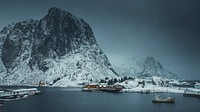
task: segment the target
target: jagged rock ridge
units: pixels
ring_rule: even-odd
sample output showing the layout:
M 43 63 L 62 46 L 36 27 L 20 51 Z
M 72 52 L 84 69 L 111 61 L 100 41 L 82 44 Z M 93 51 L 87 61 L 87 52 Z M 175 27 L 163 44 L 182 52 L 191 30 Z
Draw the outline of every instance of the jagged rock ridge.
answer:
M 51 8 L 46 16 L 39 21 L 35 20 L 29 20 L 16 23 L 9 27 L 5 27 L 1 32 L 1 43 L 2 47 L 1 58 L 6 71 L 2 72 L 0 76 L 1 82 L 3 84 L 35 84 L 41 81 L 44 81 L 50 84 L 57 86 L 72 86 L 82 82 L 87 81 L 91 79 L 96 80 L 107 77 L 114 77 L 117 75 L 112 68 L 111 65 L 106 56 L 103 52 L 99 47 L 95 39 L 94 35 L 90 26 L 83 20 L 74 16 L 70 13 L 66 11 L 56 8 Z

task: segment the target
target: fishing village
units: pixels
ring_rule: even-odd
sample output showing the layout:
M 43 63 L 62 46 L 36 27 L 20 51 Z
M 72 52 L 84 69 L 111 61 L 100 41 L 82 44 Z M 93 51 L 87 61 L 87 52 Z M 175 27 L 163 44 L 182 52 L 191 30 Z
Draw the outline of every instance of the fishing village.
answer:
M 153 94 L 152 102 L 155 103 L 175 103 L 176 99 L 171 94 L 170 96 L 171 93 L 176 94 L 182 94 L 184 98 L 185 97 L 195 97 L 200 98 L 200 83 L 198 82 L 191 82 L 172 80 L 164 80 L 158 77 L 154 77 L 150 79 L 144 79 L 128 78 L 124 78 L 126 79 L 122 82 L 114 81 L 117 82 L 112 85 L 108 85 L 108 83 L 90 83 L 83 86 L 82 91 L 89 92 L 97 92 L 102 91 L 106 92 L 119 93 L 134 93 L 149 94 Z M 168 93 L 168 96 L 164 97 L 162 97 L 160 93 Z M 109 80 L 105 81 L 100 81 L 103 82 L 109 82 Z M 113 79 L 113 81 L 115 80 L 117 79 Z
M 183 81 L 171 80 L 164 80 L 158 77 L 154 77 L 150 79 L 142 79 L 126 77 L 125 78 L 120 80 L 114 79 L 108 79 L 102 80 L 96 83 L 91 81 L 87 83 L 85 83 L 78 87 L 79 89 L 81 86 L 81 91 L 84 92 L 101 92 L 118 93 L 122 94 L 123 93 L 130 93 L 153 94 L 152 101 L 152 103 L 174 103 L 176 102 L 176 98 L 172 95 L 170 94 L 182 94 L 184 98 L 185 97 L 193 97 L 200 98 L 200 83 L 196 82 L 197 83 L 190 83 Z M 29 88 L 25 87 L 27 88 L 13 89 L 1 89 L 0 92 L 0 106 L 3 106 L 5 101 L 10 101 L 23 99 L 34 95 L 40 94 L 43 92 L 35 88 Z M 40 82 L 38 86 L 41 87 L 52 87 Z M 164 97 L 163 97 L 161 93 L 168 93 L 168 95 Z

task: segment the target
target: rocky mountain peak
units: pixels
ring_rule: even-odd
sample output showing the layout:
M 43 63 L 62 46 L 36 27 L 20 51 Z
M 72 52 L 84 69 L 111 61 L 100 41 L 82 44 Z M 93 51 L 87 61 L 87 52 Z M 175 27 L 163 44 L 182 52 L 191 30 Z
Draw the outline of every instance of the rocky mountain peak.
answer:
M 163 67 L 160 62 L 153 57 L 151 56 L 146 56 L 142 57 L 144 58 L 144 64 L 143 62 L 144 66 L 149 67 L 162 69 Z M 140 61 L 142 61 L 141 59 Z M 139 61 L 139 60 L 138 59 L 138 61 Z
M 67 85 L 72 82 L 75 84 L 78 82 L 92 80 L 90 79 L 97 80 L 101 78 L 117 76 L 112 68 L 110 63 L 105 55 L 98 45 L 92 30 L 88 23 L 87 23 L 82 19 L 75 16 L 68 12 L 58 8 L 53 7 L 49 9 L 48 13 L 41 19 L 39 21 L 35 20 L 29 20 L 15 23 L 12 27 L 8 27 L 3 30 L 5 30 L 3 36 L 6 40 L 2 42 L 2 48 L 1 57 L 3 64 L 9 74 L 0 75 L 0 80 L 3 76 L 8 77 L 0 83 L 13 83 L 17 84 L 26 83 L 37 83 L 41 80 L 44 80 L 49 83 L 57 85 Z
M 145 56 L 147 57 L 144 57 L 147 63 L 148 62 L 154 62 L 155 64 L 156 61 L 154 57 L 150 56 Z
M 116 69 L 115 69 L 118 73 L 118 74 L 137 77 L 150 77 L 155 76 L 159 77 L 166 78 L 178 79 L 179 77 L 173 73 L 169 71 L 165 68 L 162 65 L 158 60 L 151 56 L 141 56 L 143 57 L 134 58 L 130 59 L 132 60 L 126 61 L 121 65 L 119 66 L 115 66 Z
M 81 19 L 74 16 L 66 11 L 64 11 L 61 9 L 55 8 L 51 8 L 46 16 L 40 20 L 40 22 L 36 29 L 35 38 L 35 42 L 33 43 L 33 47 L 32 58 L 29 64 L 31 68 L 36 64 L 38 65 L 41 70 L 45 71 L 47 69 L 42 67 L 44 66 L 43 61 L 47 58 L 54 58 L 63 56 L 70 53 L 77 52 L 81 52 L 81 47 L 89 48 L 93 45 L 98 46 L 92 31 L 91 27 L 85 22 Z
M 60 18 L 64 17 L 69 14 L 70 15 L 72 16 L 73 15 L 68 12 L 64 10 L 54 7 L 53 7 L 48 10 L 48 14 L 46 14 L 50 17 L 56 16 L 56 17 Z

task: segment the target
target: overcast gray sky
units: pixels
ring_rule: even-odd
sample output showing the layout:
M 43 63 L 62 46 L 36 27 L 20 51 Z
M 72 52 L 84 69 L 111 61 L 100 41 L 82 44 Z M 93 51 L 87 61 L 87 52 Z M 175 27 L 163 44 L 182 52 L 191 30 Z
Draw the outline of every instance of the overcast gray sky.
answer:
M 108 57 L 112 64 L 118 64 L 122 62 L 122 60 L 133 57 L 144 56 L 152 56 L 159 60 L 164 67 L 182 77 L 188 79 L 200 79 L 200 12 L 200 0 L 0 0 L 0 29 L 14 22 L 17 22 L 32 18 L 38 20 L 45 16 L 49 8 L 52 7 L 56 7 L 61 8 L 75 15 L 84 19 L 92 28 L 98 43 Z

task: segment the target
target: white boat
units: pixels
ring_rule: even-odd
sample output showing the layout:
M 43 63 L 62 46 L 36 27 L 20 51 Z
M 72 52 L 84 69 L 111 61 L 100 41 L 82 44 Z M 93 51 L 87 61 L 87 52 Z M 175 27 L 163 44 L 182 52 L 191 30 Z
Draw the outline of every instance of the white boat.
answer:
M 0 100 L 9 100 L 22 98 L 26 97 L 30 95 L 33 95 L 41 93 L 41 91 L 40 91 L 36 88 L 30 88 L 26 89 L 8 89 L 1 91 L 0 92 Z
M 40 91 L 36 88 L 29 88 L 25 89 L 17 89 L 12 91 L 19 94 L 24 94 L 31 95 L 40 94 L 42 92 Z

